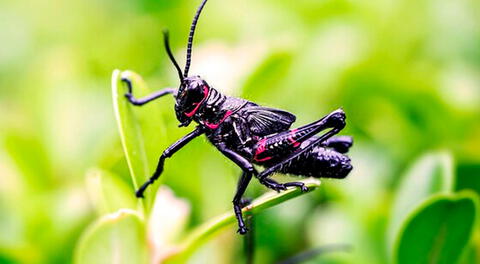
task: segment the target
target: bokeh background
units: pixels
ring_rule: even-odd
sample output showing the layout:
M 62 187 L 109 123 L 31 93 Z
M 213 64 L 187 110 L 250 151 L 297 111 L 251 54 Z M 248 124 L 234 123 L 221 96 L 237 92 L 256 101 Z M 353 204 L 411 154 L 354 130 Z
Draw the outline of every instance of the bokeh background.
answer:
M 440 156 L 453 164 L 458 189 L 470 188 L 480 192 L 480 2 L 475 0 L 367 1 L 323 0 L 247 0 L 243 1 L 209 0 L 200 20 L 195 41 L 191 74 L 200 74 L 213 86 L 227 94 L 243 97 L 261 104 L 291 111 L 297 115 L 297 125 L 312 122 L 340 106 L 346 111 L 348 124 L 342 134 L 354 135 L 355 143 L 350 155 L 355 168 L 347 180 L 324 180 L 319 190 L 271 209 L 255 217 L 256 257 L 258 263 L 271 263 L 315 247 L 337 243 L 352 245 L 352 250 L 337 257 L 319 256 L 316 263 L 387 263 L 389 258 L 388 230 L 392 206 L 401 178 L 420 157 Z M 131 69 L 142 75 L 152 90 L 179 85 L 174 69 L 168 60 L 163 47 L 162 29 L 170 29 L 172 46 L 178 60 L 183 66 L 188 30 L 199 1 L 187 0 L 96 1 L 90 0 L 51 1 L 31 0 L 18 1 L 2 0 L 0 7 L 0 263 L 70 263 L 79 238 L 89 224 L 100 216 L 88 191 L 88 174 L 94 169 L 110 170 L 133 197 L 133 189 L 115 121 L 111 97 L 110 80 L 113 69 Z M 178 196 L 187 200 L 191 209 L 188 224 L 189 229 L 230 209 L 239 170 L 203 139 L 197 139 L 168 162 L 162 181 Z M 171 98 L 162 98 L 153 103 L 160 113 L 154 119 L 157 127 L 151 138 L 146 138 L 148 153 L 153 169 L 156 160 L 166 146 L 192 129 L 177 127 Z M 209 242 L 193 256 L 191 263 L 241 263 L 243 242 L 232 226 Z M 475 263 L 480 254 L 478 232 L 463 263 Z M 248 190 L 248 196 L 255 197 L 266 191 L 255 180 Z

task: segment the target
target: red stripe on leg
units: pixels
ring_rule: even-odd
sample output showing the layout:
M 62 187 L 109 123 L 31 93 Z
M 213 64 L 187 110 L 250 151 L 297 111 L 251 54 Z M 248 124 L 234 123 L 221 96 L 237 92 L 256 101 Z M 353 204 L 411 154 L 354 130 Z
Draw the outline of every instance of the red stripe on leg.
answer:
M 294 138 L 296 135 L 296 133 L 297 129 L 294 129 L 290 131 L 290 136 L 288 138 L 289 142 L 292 143 L 293 147 L 297 147 L 301 144 L 299 142 L 294 139 Z
M 264 138 L 265 139 L 261 139 L 258 143 L 258 147 L 256 149 L 255 156 L 259 155 L 260 154 L 266 150 L 266 139 Z
M 257 159 L 255 156 L 254 160 L 258 162 L 262 162 L 268 160 L 269 160 L 273 157 L 266 157 L 261 159 Z
M 258 158 L 258 156 L 266 150 L 266 138 L 262 139 L 256 144 L 258 144 L 256 149 L 255 152 L 254 157 L 253 159 L 258 162 L 260 162 L 268 160 L 272 158 L 273 157 Z

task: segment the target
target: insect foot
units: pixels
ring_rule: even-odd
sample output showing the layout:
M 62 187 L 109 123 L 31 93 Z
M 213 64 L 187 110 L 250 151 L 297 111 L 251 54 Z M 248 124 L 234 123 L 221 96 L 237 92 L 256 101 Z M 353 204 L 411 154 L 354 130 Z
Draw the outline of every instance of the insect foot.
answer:
M 124 95 L 128 100 L 129 101 L 133 103 L 131 104 L 136 104 L 132 101 L 135 101 L 132 92 L 132 84 L 131 80 L 127 77 L 123 77 L 122 76 L 121 81 L 125 83 L 127 87 L 127 91 Z
M 302 192 L 308 192 L 309 190 L 307 186 L 305 186 L 305 184 L 301 182 L 290 182 L 288 183 L 287 183 L 282 184 L 286 187 L 295 187 L 300 188 Z
M 279 192 L 283 190 L 286 190 L 286 187 L 282 184 L 280 184 L 271 179 L 267 178 L 265 179 L 260 180 L 260 183 L 267 187 L 268 188 L 276 191 Z
M 139 198 L 144 198 L 143 191 L 139 190 L 137 190 L 135 194 L 136 197 Z
M 150 179 L 142 185 L 136 192 L 135 194 L 137 198 L 144 198 L 144 193 L 146 189 L 149 185 L 153 183 L 152 179 Z
M 248 231 L 249 230 L 245 227 L 239 227 L 239 230 L 238 228 L 237 233 L 238 233 L 242 235 L 246 234 Z

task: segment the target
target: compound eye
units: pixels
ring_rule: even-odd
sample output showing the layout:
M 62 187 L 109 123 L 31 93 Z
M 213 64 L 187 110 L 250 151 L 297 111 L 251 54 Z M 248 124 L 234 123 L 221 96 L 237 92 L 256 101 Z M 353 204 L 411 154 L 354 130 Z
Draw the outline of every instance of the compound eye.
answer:
M 187 97 L 189 98 L 189 101 L 198 103 L 199 102 L 205 97 L 205 94 L 203 86 L 202 86 L 198 85 L 200 86 L 191 87 L 188 91 Z

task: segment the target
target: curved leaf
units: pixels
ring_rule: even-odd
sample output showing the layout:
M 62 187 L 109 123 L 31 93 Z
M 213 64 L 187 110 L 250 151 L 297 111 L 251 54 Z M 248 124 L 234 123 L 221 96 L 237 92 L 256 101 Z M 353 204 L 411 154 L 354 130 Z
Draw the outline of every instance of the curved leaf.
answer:
M 391 215 L 391 220 L 388 232 L 388 241 L 390 245 L 393 245 L 394 240 L 398 233 L 399 228 L 411 211 L 433 194 L 440 193 L 449 193 L 453 191 L 454 185 L 452 158 L 448 153 L 440 152 L 427 154 L 422 157 L 409 169 L 400 182 L 392 208 Z
M 154 151 L 155 147 L 158 147 L 160 139 L 158 132 L 161 125 L 160 116 L 157 105 L 153 103 L 145 105 L 140 108 L 134 106 L 127 101 L 124 95 L 127 90 L 126 86 L 121 80 L 122 77 L 128 77 L 132 82 L 134 93 L 136 97 L 141 97 L 149 94 L 149 90 L 141 77 L 135 72 L 115 70 L 112 75 L 112 93 L 114 110 L 123 148 L 131 175 L 134 188 L 136 189 L 151 176 L 159 154 L 158 151 Z M 154 195 L 146 195 L 147 208 L 150 208 L 153 203 Z M 149 187 L 153 189 L 157 187 Z
M 121 209 L 115 213 L 107 215 L 103 217 L 89 228 L 87 230 L 81 238 L 75 252 L 74 262 L 77 264 L 103 263 L 107 264 L 134 263 L 148 263 L 148 250 L 145 233 L 145 225 L 143 219 L 135 211 L 128 209 Z
M 232 224 L 237 222 L 232 209 L 230 211 L 213 219 L 197 228 L 187 237 L 183 240 L 175 251 L 177 251 L 167 260 L 171 261 L 183 263 L 197 248 L 213 237 L 213 235 Z M 287 190 L 279 193 L 272 191 L 265 194 L 256 199 L 249 205 L 243 209 L 244 215 L 259 213 L 266 209 L 274 206 L 288 200 L 307 193 L 315 189 L 320 185 L 320 181 L 316 179 L 308 179 L 303 181 L 309 189 L 309 191 L 305 193 L 297 188 L 290 188 Z
M 130 103 L 124 97 L 126 90 L 121 80 L 122 73 L 118 70 L 115 70 L 112 75 L 112 87 L 113 105 L 123 147 L 132 178 L 133 183 L 135 188 L 138 188 L 141 183 L 145 178 L 145 175 L 148 175 L 149 171 L 147 158 L 145 152 L 145 146 L 138 122 L 136 117 L 132 112 Z M 146 90 L 145 84 L 141 80 L 139 76 L 132 73 L 129 77 L 133 77 L 132 81 L 136 89 L 140 90 Z
M 470 192 L 466 192 L 456 195 L 439 195 L 434 197 L 423 204 L 412 213 L 405 223 L 399 234 L 395 248 L 394 258 L 396 263 L 403 264 L 428 263 L 443 264 L 456 263 L 463 250 L 469 241 L 472 233 L 475 222 L 476 208 L 477 198 L 475 194 Z

